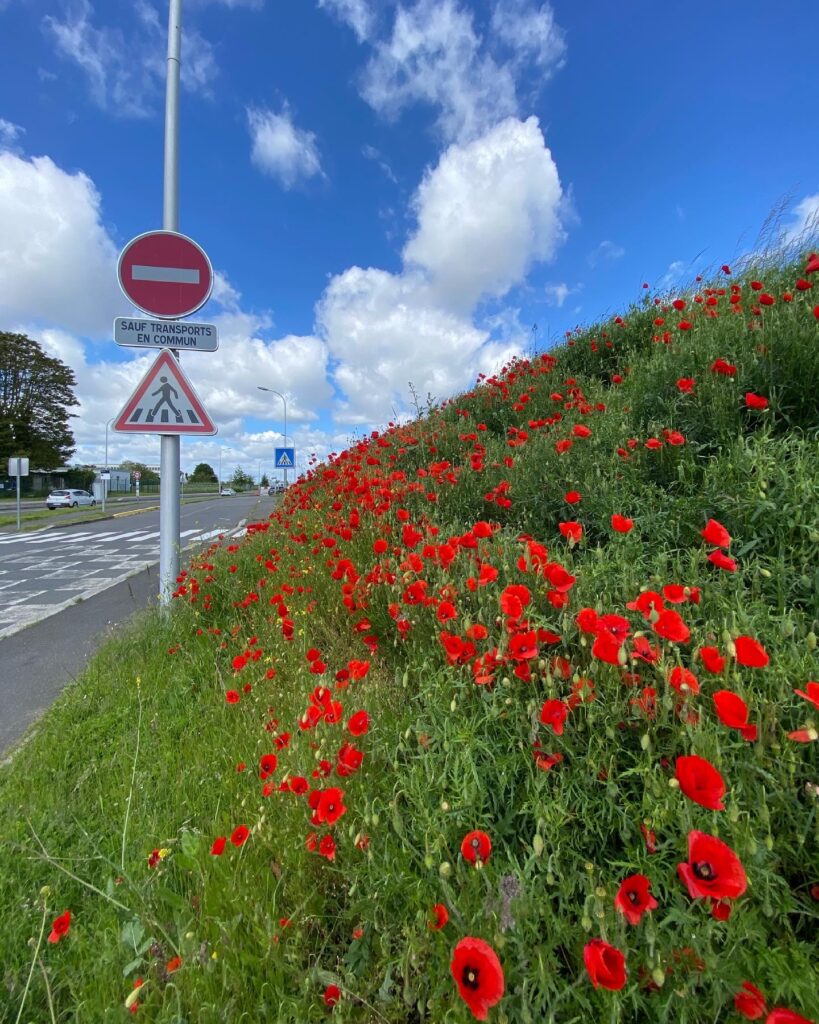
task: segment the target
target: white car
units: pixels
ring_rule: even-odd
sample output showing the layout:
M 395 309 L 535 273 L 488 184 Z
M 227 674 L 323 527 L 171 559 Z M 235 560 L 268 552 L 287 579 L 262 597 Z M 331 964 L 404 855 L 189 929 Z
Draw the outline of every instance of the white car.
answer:
M 225 496 L 231 496 L 236 494 L 235 490 L 229 487 L 223 487 L 220 492 L 220 495 Z
M 96 506 L 96 501 L 92 494 L 85 490 L 77 489 L 58 489 L 50 492 L 46 499 L 47 508 L 52 509 L 64 507 L 92 506 Z

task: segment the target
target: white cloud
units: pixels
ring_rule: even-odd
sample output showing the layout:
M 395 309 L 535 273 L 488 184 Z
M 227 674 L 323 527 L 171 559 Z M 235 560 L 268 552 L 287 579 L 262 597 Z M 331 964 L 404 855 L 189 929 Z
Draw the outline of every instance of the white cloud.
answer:
M 389 163 L 380 151 L 376 148 L 366 143 L 362 148 L 361 152 L 364 157 L 375 162 L 390 181 L 397 185 L 398 180 Z
M 658 289 L 663 290 L 671 288 L 679 284 L 686 270 L 686 265 L 684 261 L 676 260 L 671 263 L 666 271 L 660 279 L 658 283 Z
M 471 310 L 481 296 L 501 296 L 524 278 L 533 261 L 549 259 L 565 236 L 560 220 L 562 193 L 557 168 L 534 116 L 523 122 L 510 117 L 482 137 L 465 145 L 453 145 L 443 154 L 436 168 L 427 172 L 412 202 L 418 217 L 418 229 L 404 249 L 405 262 L 422 268 L 428 273 L 437 302 L 443 307 L 461 311 Z
M 317 325 L 329 348 L 334 382 L 345 397 L 336 414 L 337 423 L 379 423 L 407 411 L 410 381 L 421 396 L 431 393 L 439 400 L 472 383 L 478 371 L 492 372 L 503 362 L 524 351 L 529 337 L 516 320 L 499 314 L 480 325 L 474 321 L 475 309 L 483 298 L 502 295 L 524 278 L 532 262 L 550 256 L 563 236 L 560 221 L 561 192 L 556 170 L 535 118 L 522 122 L 510 119 L 473 142 L 450 147 L 420 185 L 414 201 L 419 227 L 404 249 L 405 267 L 401 273 L 354 267 L 333 278 L 317 306 Z
M 147 0 L 137 0 L 134 7 L 138 25 L 127 28 L 97 27 L 91 22 L 95 13 L 89 0 L 78 0 L 62 21 L 52 15 L 44 18 L 44 24 L 54 41 L 58 53 L 77 64 L 86 75 L 92 99 L 100 107 L 119 117 L 146 117 L 156 109 L 163 94 L 166 71 L 167 26 L 160 17 L 158 10 Z M 193 28 L 186 27 L 182 42 L 181 83 L 188 91 L 207 95 L 218 72 L 212 45 Z
M 330 10 L 353 30 L 360 42 L 366 40 L 374 29 L 374 14 L 367 0 L 318 0 L 319 7 Z
M 113 317 L 122 311 L 123 301 L 116 282 L 116 248 L 102 223 L 100 198 L 91 180 L 81 172 L 70 174 L 55 165 L 47 156 L 26 160 L 10 152 L 0 153 L 0 290 L 0 319 L 48 322 L 70 332 L 94 336 L 109 332 Z
M 277 178 L 286 189 L 292 188 L 297 182 L 322 174 L 315 133 L 295 127 L 286 103 L 279 115 L 269 110 L 249 108 L 247 114 L 252 140 L 251 160 L 258 169 Z
M 603 240 L 589 255 L 587 259 L 590 266 L 594 268 L 600 264 L 606 262 L 612 263 L 622 258 L 625 254 L 625 249 L 621 246 L 609 240 Z
M 383 423 L 407 407 L 410 382 L 421 396 L 431 393 L 439 400 L 469 382 L 475 358 L 489 336 L 466 319 L 444 310 L 436 303 L 423 276 L 414 273 L 392 274 L 382 270 L 353 267 L 332 279 L 317 308 L 317 320 L 334 362 L 333 378 L 346 397 L 335 414 L 336 422 L 354 424 Z
M 492 15 L 490 30 L 495 38 L 503 42 L 512 52 L 512 58 L 518 65 L 530 61 L 548 78 L 563 66 L 566 49 L 564 34 L 556 24 L 551 6 L 545 3 L 538 7 L 527 0 L 498 0 Z
M 562 307 L 567 297 L 571 294 L 572 290 L 565 282 L 558 283 L 550 283 L 545 286 L 545 291 L 548 304 L 560 308 Z
M 378 43 L 363 77 L 363 97 L 377 112 L 393 120 L 410 104 L 420 102 L 439 108 L 438 128 L 446 140 L 473 138 L 503 118 L 518 112 L 514 80 L 509 68 L 498 64 L 487 54 L 481 52 L 481 41 L 475 30 L 471 12 L 458 7 L 458 0 L 419 0 L 412 9 L 399 5 L 390 39 Z
M 23 133 L 25 133 L 25 129 L 5 119 L 0 118 L 0 151 L 7 150 L 18 151 L 18 141 Z
M 527 64 L 535 64 L 541 84 L 562 63 L 565 46 L 547 3 L 537 9 L 527 0 L 501 0 L 485 44 L 475 27 L 473 14 L 457 0 L 416 0 L 413 7 L 398 4 L 391 36 L 374 44 L 375 52 L 363 73 L 362 97 L 381 115 L 394 120 L 411 103 L 425 103 L 438 109 L 438 128 L 445 141 L 474 139 L 505 118 L 519 113 L 516 74 Z M 493 46 L 506 52 L 497 58 L 490 52 Z
M 797 204 L 791 212 L 791 223 L 786 226 L 783 233 L 783 241 L 788 243 L 793 242 L 804 241 L 806 245 L 812 245 L 816 243 L 817 234 L 819 234 L 819 192 L 805 197 Z

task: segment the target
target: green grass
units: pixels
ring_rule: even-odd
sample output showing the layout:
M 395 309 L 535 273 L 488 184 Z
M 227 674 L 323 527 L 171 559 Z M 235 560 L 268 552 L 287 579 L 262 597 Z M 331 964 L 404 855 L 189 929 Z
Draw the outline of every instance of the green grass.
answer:
M 745 980 L 764 990 L 768 1002 L 816 1018 L 819 887 L 817 744 L 788 737 L 818 727 L 819 711 L 793 692 L 817 677 L 819 498 L 819 326 L 808 290 L 783 303 L 802 267 L 756 270 L 742 285 L 741 315 L 718 293 L 715 320 L 687 295 L 691 331 L 678 330 L 679 314 L 644 304 L 572 338 L 572 345 L 516 365 L 420 420 L 358 445 L 299 485 L 244 540 L 199 556 L 183 579 L 172 615 L 148 612 L 101 651 L 0 774 L 0 904 L 8 908 L 1 937 L 0 1020 L 93 1022 L 129 1019 L 124 1003 L 141 977 L 138 1016 L 157 1022 L 275 1021 L 460 1022 L 473 1019 L 449 972 L 454 947 L 465 935 L 484 939 L 501 959 L 506 994 L 488 1014 L 496 1022 L 704 1022 L 739 1019 L 731 1001 Z M 725 922 L 689 894 L 678 874 L 692 829 L 719 836 L 741 859 L 749 884 Z M 507 653 L 517 627 L 502 610 L 501 593 L 512 583 L 529 589 L 528 628 L 544 630 L 526 680 L 507 659 L 475 685 L 472 662 L 489 649 Z M 709 810 L 683 795 L 674 778 L 675 758 L 693 753 L 712 762 L 726 780 L 725 811 Z M 692 633 L 689 641 L 665 640 L 629 601 L 672 584 L 698 588 L 695 599 L 672 604 Z M 599 659 L 575 619 L 582 608 L 625 616 L 631 632 L 623 666 Z M 584 968 L 584 945 L 599 937 L 624 953 L 629 978 L 619 992 L 593 987 Z M 312 824 L 307 798 L 276 787 L 297 775 L 317 791 L 339 786 L 346 811 L 334 825 Z M 647 874 L 658 908 L 632 927 L 613 906 L 622 879 Z M 746 700 L 759 737 L 750 743 L 717 720 L 712 695 L 728 688 Z M 710 517 L 728 528 L 736 573 L 713 567 L 700 532 Z M 450 664 L 440 638 L 443 630 L 466 640 L 475 625 L 487 630 L 463 665 Z M 492 855 L 480 870 L 462 859 L 461 841 L 476 828 L 492 838 Z M 739 635 L 758 639 L 771 659 L 764 668 L 743 667 L 730 653 Z M 307 730 L 299 722 L 323 684 L 343 708 Z M 539 721 L 544 700 L 577 698 L 560 736 Z M 333 771 L 348 741 L 365 755 L 360 771 L 321 778 L 323 762 Z M 701 693 L 683 697 L 666 680 L 676 665 L 696 672 Z M 750 277 L 758 275 L 777 302 L 754 316 Z M 213 857 L 210 844 L 244 823 L 248 841 Z M 71 930 L 56 945 L 44 942 L 53 920 L 70 908 Z M 727 660 L 719 676 L 707 673 L 698 651 L 717 646 Z M 334 838 L 334 861 L 306 848 L 312 833 Z M 367 677 L 348 683 L 336 676 L 352 662 L 370 661 Z M 346 724 L 359 709 L 369 712 L 369 732 L 353 738 Z M 265 795 L 259 759 L 276 750 L 279 760 Z M 576 578 L 563 605 L 556 593 L 558 565 Z M 429 929 L 434 904 L 446 905 L 450 921 L 440 932 Z M 581 521 L 584 537 L 572 547 L 557 525 Z M 664 430 L 680 432 L 686 443 L 644 447 Z M 634 518 L 628 535 L 611 529 L 614 513 Z M 768 397 L 764 412 L 746 408 L 748 391 Z M 737 366 L 733 377 L 711 371 L 719 357 Z M 332 1011 L 322 997 L 332 983 L 343 993 Z M 538 752 L 562 756 L 548 771 L 537 765 Z M 639 657 L 639 634 L 657 654 L 654 662 Z M 479 582 L 482 563 L 498 570 L 498 580 Z M 679 390 L 681 377 L 696 378 L 692 395 Z

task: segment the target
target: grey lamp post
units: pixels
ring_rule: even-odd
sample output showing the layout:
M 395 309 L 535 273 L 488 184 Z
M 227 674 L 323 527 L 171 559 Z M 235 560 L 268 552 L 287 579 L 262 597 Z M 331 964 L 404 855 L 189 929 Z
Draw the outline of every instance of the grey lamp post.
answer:
M 218 475 L 219 479 L 218 483 L 219 491 L 219 496 L 221 496 L 222 486 L 222 454 L 224 450 L 232 450 L 231 446 L 219 446 L 219 470 Z
M 282 400 L 283 406 L 283 427 L 284 425 L 283 433 L 286 445 L 287 431 L 287 404 L 284 395 L 276 390 L 261 386 L 257 386 L 258 389 L 266 392 L 276 394 Z M 287 469 L 285 466 L 284 471 L 284 479 L 285 489 L 287 486 Z
M 108 434 L 110 423 L 117 417 L 113 417 L 107 421 L 105 427 L 105 461 L 104 472 L 110 476 L 108 464 Z M 102 512 L 105 512 L 106 495 L 109 481 L 103 478 L 102 481 Z

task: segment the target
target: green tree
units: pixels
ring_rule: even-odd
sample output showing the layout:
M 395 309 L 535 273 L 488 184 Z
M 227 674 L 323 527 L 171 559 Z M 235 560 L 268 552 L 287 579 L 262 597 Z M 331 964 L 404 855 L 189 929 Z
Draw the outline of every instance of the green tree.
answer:
M 260 483 L 260 487 L 269 487 L 269 481 L 268 477 L 266 473 L 264 473 L 261 478 Z
M 209 464 L 203 463 L 199 463 L 194 469 L 189 478 L 190 482 L 217 482 L 217 477 L 215 472 Z
M 74 438 L 69 426 L 70 407 L 80 405 L 73 392 L 76 382 L 73 371 L 59 359 L 48 356 L 39 344 L 25 335 L 0 331 L 0 457 L 3 461 L 10 456 L 28 456 L 32 468 L 52 469 L 65 464 L 75 450 Z
M 128 460 L 123 460 L 119 467 L 129 472 L 133 475 L 134 472 L 140 472 L 141 476 L 140 484 L 158 484 L 160 480 L 159 474 L 149 468 L 144 464 Z
M 229 482 L 231 487 L 238 491 L 247 489 L 255 486 L 253 478 L 248 474 L 239 466 L 237 466 Z

